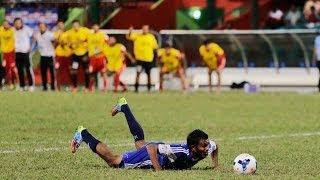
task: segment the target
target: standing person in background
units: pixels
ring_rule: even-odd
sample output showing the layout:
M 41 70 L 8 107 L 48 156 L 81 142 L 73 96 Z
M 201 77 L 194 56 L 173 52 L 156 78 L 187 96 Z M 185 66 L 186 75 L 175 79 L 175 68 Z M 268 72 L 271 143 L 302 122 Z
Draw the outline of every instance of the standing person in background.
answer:
M 71 60 L 72 51 L 69 45 L 70 45 L 68 41 L 68 34 L 65 30 L 64 23 L 63 21 L 59 21 L 57 25 L 58 27 L 57 31 L 54 33 L 55 39 L 55 46 L 56 44 L 55 53 L 55 62 L 57 89 L 60 90 L 61 82 L 61 78 L 63 77 L 63 73 L 67 72 L 67 76 L 64 77 L 67 77 L 69 81 L 70 80 Z
M 208 67 L 209 83 L 209 91 L 212 92 L 212 72 L 216 71 L 215 72 L 217 73 L 218 81 L 217 94 L 220 94 L 221 92 L 221 73 L 225 66 L 226 62 L 225 54 L 223 49 L 217 44 L 215 43 L 211 43 L 207 40 L 205 40 L 199 49 L 200 54 L 203 60 L 207 66 Z
M 47 72 L 49 69 L 51 82 L 50 83 L 51 90 L 54 91 L 55 90 L 55 86 L 54 59 L 54 48 L 53 44 L 54 40 L 54 35 L 51 31 L 47 30 L 47 27 L 45 23 L 40 23 L 39 26 L 39 32 L 34 35 L 34 42 L 31 47 L 33 48 L 36 41 L 38 44 L 38 50 L 40 54 L 40 59 L 41 77 L 42 81 L 43 91 L 47 91 L 48 90 L 47 86 L 48 80 L 47 76 Z
M 107 68 L 108 72 L 114 75 L 114 87 L 113 92 L 117 92 L 118 90 L 118 85 L 122 86 L 123 90 L 122 89 L 123 92 L 127 90 L 127 88 L 125 84 L 120 80 L 120 77 L 126 66 L 125 59 L 126 56 L 131 62 L 131 63 L 135 63 L 135 60 L 130 53 L 126 51 L 126 47 L 123 45 L 117 42 L 116 38 L 112 36 L 113 37 L 110 37 L 108 45 L 105 48 L 105 52 L 107 59 Z
M 320 73 L 320 35 L 318 35 L 315 39 L 314 49 L 314 53 L 313 60 L 314 65 L 316 65 L 319 70 L 319 75 Z M 320 78 L 319 76 L 318 87 L 319 93 L 320 91 Z
M 152 62 L 154 58 L 154 52 L 158 47 L 158 45 L 155 37 L 153 34 L 149 33 L 149 26 L 147 25 L 143 25 L 142 29 L 142 33 L 132 33 L 133 27 L 130 27 L 129 32 L 126 37 L 130 40 L 134 42 L 134 51 L 135 59 L 137 60 L 137 64 L 136 66 L 137 70 L 135 86 L 135 92 L 138 92 L 140 75 L 143 71 L 144 70 L 146 72 L 148 81 L 147 84 L 148 91 L 150 91 L 151 87 L 151 77 L 150 73 L 152 68 Z
M 182 59 L 184 58 L 184 54 L 182 53 L 178 50 L 174 48 L 173 49 L 169 43 L 166 43 L 164 47 L 165 48 L 159 49 L 158 54 L 158 58 L 160 66 L 160 90 L 162 93 L 163 89 L 163 76 L 166 74 L 171 73 L 177 73 L 181 81 L 182 86 L 182 90 L 185 91 L 186 89 L 186 78 L 182 64 Z
M 71 48 L 73 52 L 72 58 L 71 73 L 72 84 L 73 92 L 77 92 L 78 79 L 77 79 L 79 67 L 81 66 L 84 70 L 85 78 L 85 92 L 89 92 L 89 86 L 90 76 L 89 67 L 88 46 L 88 36 L 90 32 L 90 30 L 89 29 L 85 27 L 81 27 L 80 23 L 77 19 L 72 22 L 72 27 L 73 28 L 66 32 L 68 32 L 68 37 Z
M 100 33 L 100 28 L 99 24 L 95 23 L 92 27 L 93 32 L 89 34 L 88 39 L 88 51 L 90 62 L 89 70 L 90 74 L 90 91 L 94 91 L 95 85 L 95 78 L 98 71 L 101 75 L 103 79 L 103 91 L 106 92 L 107 90 L 107 85 L 106 64 L 106 58 L 104 53 L 103 52 L 106 45 L 108 41 L 109 36 L 105 34 L 101 32 Z
M 5 20 L 3 23 L 3 26 L 0 27 L 0 36 L 1 46 L 1 50 L 3 54 L 3 67 L 5 67 L 6 75 L 7 82 L 10 90 L 14 89 L 15 85 L 15 83 L 18 83 L 18 75 L 15 60 L 15 48 L 14 33 L 14 29 L 10 26 L 9 21 Z
M 15 34 L 14 32 L 15 38 L 14 36 L 15 42 L 15 50 L 16 64 L 18 71 L 20 87 L 21 90 L 26 90 L 25 87 L 25 78 L 24 69 L 26 69 L 27 78 L 28 78 L 29 87 L 29 91 L 33 92 L 34 90 L 34 74 L 30 57 L 31 47 L 31 42 L 30 37 L 31 39 L 33 35 L 33 31 L 28 26 L 24 25 L 22 19 L 20 18 L 15 18 L 14 20 Z

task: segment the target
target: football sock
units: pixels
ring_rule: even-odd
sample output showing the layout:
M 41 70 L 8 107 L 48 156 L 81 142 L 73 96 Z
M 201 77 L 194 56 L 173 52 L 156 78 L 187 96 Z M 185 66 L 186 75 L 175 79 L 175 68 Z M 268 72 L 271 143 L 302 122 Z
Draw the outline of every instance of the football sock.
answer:
M 130 131 L 132 135 L 133 136 L 135 141 L 144 140 L 144 133 L 142 128 L 135 118 L 130 109 L 128 105 L 126 104 L 121 106 L 121 110 L 125 115 Z
M 138 91 L 139 84 L 137 83 L 135 83 L 135 92 L 139 92 Z
M 101 142 L 95 138 L 94 138 L 86 129 L 81 132 L 81 133 L 83 141 L 88 144 L 91 150 L 95 153 L 96 153 L 96 146 Z

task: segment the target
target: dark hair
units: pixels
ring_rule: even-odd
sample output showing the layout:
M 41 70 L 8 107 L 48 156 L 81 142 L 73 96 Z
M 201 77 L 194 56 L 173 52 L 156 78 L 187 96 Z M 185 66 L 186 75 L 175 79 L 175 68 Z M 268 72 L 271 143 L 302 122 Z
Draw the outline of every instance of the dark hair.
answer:
M 211 42 L 210 41 L 206 39 L 206 41 L 205 39 L 202 43 L 203 45 L 207 45 Z
M 15 22 L 20 20 L 22 23 L 22 19 L 19 17 L 18 17 L 14 19 L 14 24 Z
M 80 23 L 80 21 L 76 19 L 77 20 L 73 20 L 72 23 L 72 24 L 77 23 L 81 24 Z
M 188 148 L 191 148 L 191 146 L 196 146 L 198 145 L 200 140 L 202 139 L 206 139 L 204 140 L 208 139 L 208 135 L 204 132 L 201 130 L 197 129 L 193 131 L 187 136 L 187 144 Z
M 165 42 L 163 46 L 165 48 L 167 48 L 172 47 L 171 43 L 167 42 Z

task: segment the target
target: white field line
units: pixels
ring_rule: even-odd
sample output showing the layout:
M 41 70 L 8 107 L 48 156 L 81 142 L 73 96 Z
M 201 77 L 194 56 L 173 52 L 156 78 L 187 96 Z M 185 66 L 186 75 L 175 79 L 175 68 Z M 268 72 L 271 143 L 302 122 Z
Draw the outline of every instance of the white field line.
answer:
M 271 139 L 275 138 L 276 139 L 288 137 L 303 137 L 316 136 L 320 136 L 320 132 L 308 132 L 306 133 L 294 133 L 290 134 L 274 135 L 251 136 L 245 136 L 234 138 L 232 139 L 237 140 L 256 140 L 267 139 Z M 43 147 L 32 149 L 22 149 L 18 147 L 14 150 L 0 150 L 0 154 L 30 153 L 34 153 L 34 152 L 38 153 L 47 152 L 57 151 L 66 150 L 70 150 L 70 147 Z M 14 142 L 0 141 L 0 144 L 16 145 L 20 145 L 24 144 L 28 145 L 29 144 L 54 144 L 51 142 L 45 142 L 45 141 L 38 143 L 40 142 Z M 126 143 L 113 144 L 111 143 L 107 145 L 110 147 L 125 147 L 134 146 L 134 143 L 130 143 L 126 142 Z M 178 140 L 174 141 L 170 140 L 169 141 L 165 141 L 163 142 L 170 143 L 181 143 L 186 142 L 182 140 Z M 64 144 L 68 144 L 70 143 L 64 142 L 59 142 L 57 143 Z M 221 139 L 214 139 L 217 141 L 223 141 L 223 139 L 219 138 Z M 85 146 L 79 148 L 81 148 L 81 149 L 85 148 Z

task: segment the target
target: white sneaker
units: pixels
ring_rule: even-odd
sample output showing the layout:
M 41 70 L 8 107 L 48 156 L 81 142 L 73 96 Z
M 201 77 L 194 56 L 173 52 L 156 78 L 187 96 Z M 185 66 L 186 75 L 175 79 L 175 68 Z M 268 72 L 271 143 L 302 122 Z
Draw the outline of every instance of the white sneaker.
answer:
M 34 92 L 35 88 L 34 86 L 30 86 L 29 88 L 29 92 Z

